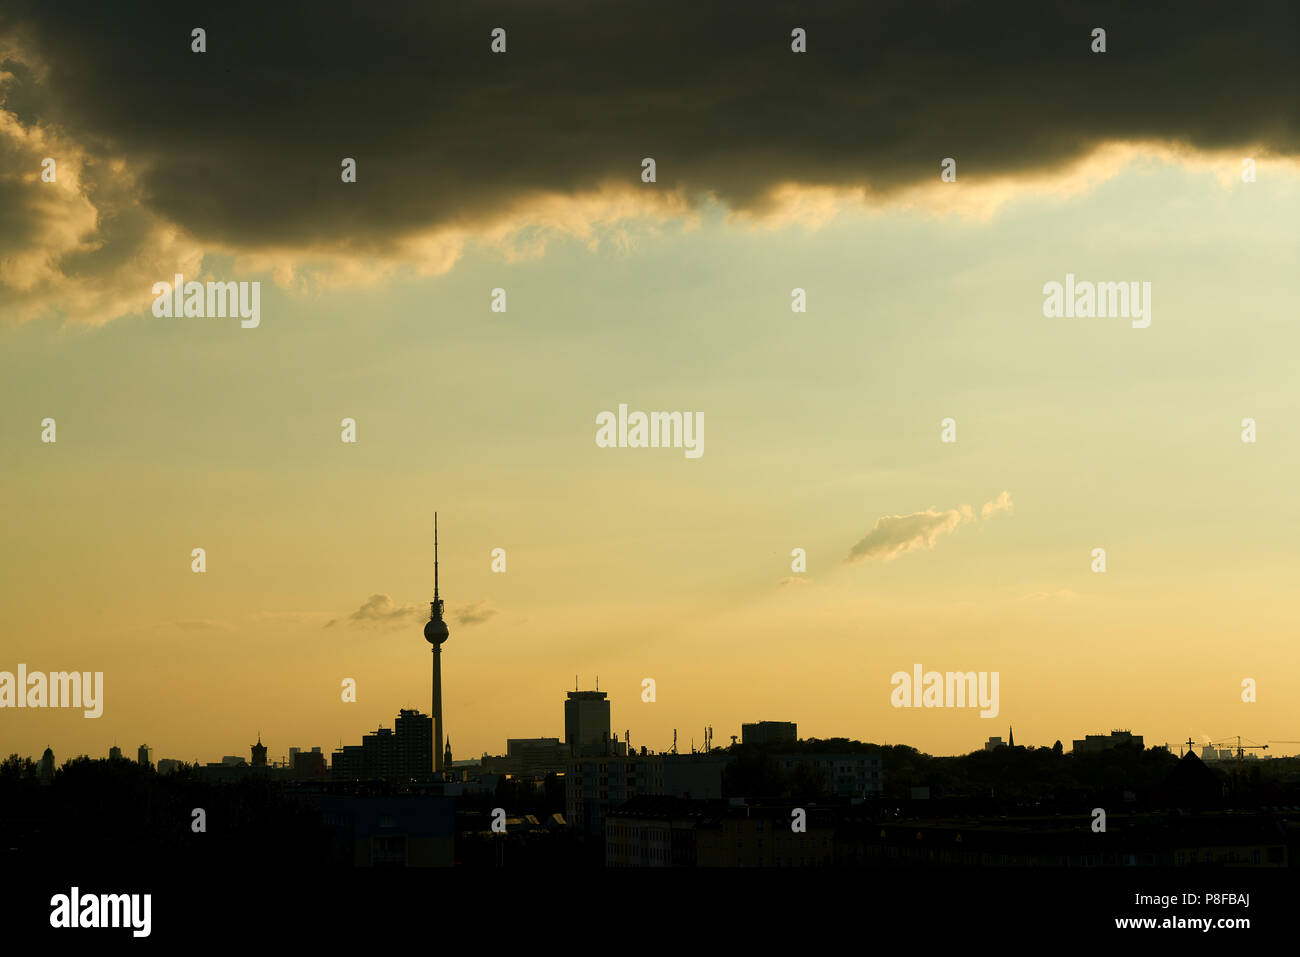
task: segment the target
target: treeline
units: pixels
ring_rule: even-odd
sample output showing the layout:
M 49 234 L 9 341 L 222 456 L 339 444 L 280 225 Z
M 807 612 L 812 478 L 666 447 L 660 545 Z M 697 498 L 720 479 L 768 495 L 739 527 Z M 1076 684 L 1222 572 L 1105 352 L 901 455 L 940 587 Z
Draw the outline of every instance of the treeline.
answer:
M 774 755 L 847 753 L 873 755 L 881 761 L 883 802 L 914 803 L 918 800 L 965 802 L 999 808 L 1075 809 L 1091 801 L 1100 806 L 1127 806 L 1135 809 L 1174 806 L 1216 806 L 1251 807 L 1300 803 L 1300 758 L 1275 759 L 1271 761 L 1204 765 L 1197 758 L 1187 763 L 1165 749 L 1149 749 L 1127 744 L 1095 753 L 1067 753 L 1058 741 L 1053 747 L 1005 747 L 953 757 L 933 757 L 907 745 L 880 745 L 840 738 L 767 746 L 737 745 L 726 750 L 733 758 L 724 776 L 724 794 L 729 797 L 829 798 L 834 791 L 829 780 L 811 764 L 800 764 L 788 773 L 781 768 Z
M 131 760 L 78 758 L 65 761 L 48 785 L 41 783 L 36 762 L 13 754 L 0 763 L 0 854 L 7 864 L 60 857 L 79 860 L 94 857 L 127 863 L 144 857 L 154 861 L 172 856 L 189 866 L 250 865 L 264 859 L 324 864 L 330 856 L 330 843 L 322 839 L 321 814 L 310 803 L 270 781 L 254 779 L 219 784 L 198 780 L 191 765 L 164 776 Z M 194 830 L 201 819 L 205 831 Z

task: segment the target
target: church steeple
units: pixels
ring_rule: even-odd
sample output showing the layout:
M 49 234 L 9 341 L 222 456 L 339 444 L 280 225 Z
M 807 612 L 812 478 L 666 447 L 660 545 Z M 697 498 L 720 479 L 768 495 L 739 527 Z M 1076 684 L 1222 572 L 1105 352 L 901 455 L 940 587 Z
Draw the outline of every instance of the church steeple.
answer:
M 443 765 L 444 770 L 450 770 L 452 762 L 452 750 L 449 736 L 446 742 Z
M 1009 725 L 1009 739 L 1008 746 L 1014 749 L 1014 736 L 1012 726 Z

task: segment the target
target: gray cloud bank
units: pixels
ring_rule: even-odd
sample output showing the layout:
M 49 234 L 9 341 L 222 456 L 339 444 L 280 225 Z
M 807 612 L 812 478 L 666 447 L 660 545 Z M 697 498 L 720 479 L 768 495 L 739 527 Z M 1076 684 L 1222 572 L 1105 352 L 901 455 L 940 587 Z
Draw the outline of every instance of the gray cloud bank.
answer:
M 0 259 L 34 247 L 48 252 L 41 261 L 0 268 L 0 291 L 109 272 L 147 252 L 163 267 L 185 253 L 164 247 L 175 230 L 201 243 L 238 251 L 328 246 L 348 254 L 387 256 L 407 238 L 440 226 L 474 227 L 539 195 L 573 195 L 611 183 L 680 194 L 691 204 L 712 196 L 734 210 L 762 212 L 781 183 L 863 188 L 877 197 L 938 177 L 941 158 L 957 158 L 960 182 L 1052 169 L 1110 140 L 1160 140 L 1202 149 L 1242 147 L 1285 156 L 1297 154 L 1297 7 L 1288 3 L 1220 4 L 885 2 L 713 4 L 674 0 L 638 7 L 582 0 L 486 2 L 470 4 L 228 3 L 200 12 L 180 4 L 56 3 L 10 0 L 0 10 L 0 121 L 0 235 Z M 58 211 L 34 177 L 44 154 L 69 158 L 81 179 Z M 338 176 L 344 156 L 358 160 L 358 182 L 344 186 Z M 650 155 L 658 163 L 658 183 L 640 184 L 640 161 Z M 1090 33 L 1096 25 L 1107 29 L 1108 53 L 1090 53 Z M 507 29 L 507 53 L 490 53 L 490 30 Z M 792 54 L 790 31 L 805 28 L 809 52 Z M 207 30 L 207 53 L 191 53 L 190 30 Z

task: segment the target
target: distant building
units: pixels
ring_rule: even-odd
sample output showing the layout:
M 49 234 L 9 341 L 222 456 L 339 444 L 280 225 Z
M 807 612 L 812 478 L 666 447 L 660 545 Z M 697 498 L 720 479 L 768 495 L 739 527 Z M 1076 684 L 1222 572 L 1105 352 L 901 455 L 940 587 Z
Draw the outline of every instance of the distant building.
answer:
M 53 780 L 55 771 L 55 759 L 51 748 L 47 747 L 44 752 L 38 766 L 38 777 L 41 784 L 51 784 Z
M 295 778 L 304 779 L 323 778 L 326 774 L 325 757 L 320 747 L 313 747 L 310 752 L 299 751 L 296 755 L 292 773 Z
M 159 759 L 157 763 L 157 770 L 159 774 L 170 774 L 177 771 L 183 766 L 184 762 L 178 759 Z
M 883 793 L 882 762 L 880 756 L 864 753 L 805 753 L 801 754 L 778 754 L 774 756 L 780 767 L 788 776 L 803 763 L 824 775 L 831 793 L 840 797 L 874 797 Z
M 110 747 L 109 756 L 110 761 L 115 760 L 120 760 L 124 757 L 120 747 L 115 745 Z
M 138 763 L 143 766 L 152 767 L 152 749 L 146 745 L 141 744 L 138 749 Z
M 529 738 L 525 739 L 507 739 L 506 756 L 484 756 L 481 767 L 487 772 L 509 774 L 519 776 L 543 776 L 550 773 L 562 773 L 571 755 L 570 746 L 556 738 Z
M 254 767 L 267 767 L 267 749 L 261 742 L 259 733 L 257 743 L 251 747 L 252 757 L 251 765 Z
M 1122 745 L 1135 744 L 1139 750 L 1143 748 L 1143 740 L 1141 735 L 1132 735 L 1128 730 L 1114 730 L 1108 735 L 1088 735 L 1083 739 L 1074 739 L 1072 749 L 1074 753 L 1087 753 L 1104 751 Z
M 222 756 L 221 763 L 222 765 L 228 767 L 236 767 L 247 766 L 247 762 L 240 756 L 228 756 Z
M 722 795 L 722 777 L 728 758 L 720 754 L 625 754 L 571 759 L 565 773 L 566 820 L 569 825 L 590 834 L 603 834 L 604 818 L 613 809 L 638 796 L 690 798 L 696 800 L 719 800 Z
M 984 751 L 991 751 L 1006 746 L 1006 745 L 1001 736 L 991 736 L 986 743 L 984 747 Z
M 745 745 L 757 745 L 762 746 L 798 743 L 797 723 L 792 722 L 770 721 L 760 721 L 754 723 L 742 724 L 742 730 L 741 743 Z
M 568 692 L 564 707 L 565 733 L 565 742 L 569 749 L 569 756 L 601 755 L 610 753 L 611 727 L 610 703 L 605 692 L 593 691 Z
M 1203 761 L 1220 762 L 1236 760 L 1237 756 L 1234 748 L 1223 748 L 1217 749 L 1208 745 L 1203 748 L 1201 756 Z M 1259 760 L 1259 755 L 1243 751 L 1243 760 Z

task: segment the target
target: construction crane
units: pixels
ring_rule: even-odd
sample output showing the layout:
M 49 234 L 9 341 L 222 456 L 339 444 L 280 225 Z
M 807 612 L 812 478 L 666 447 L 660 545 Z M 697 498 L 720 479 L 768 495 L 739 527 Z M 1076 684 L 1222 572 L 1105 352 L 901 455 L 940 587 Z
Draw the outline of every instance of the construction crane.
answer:
M 1240 735 L 1235 736 L 1237 743 L 1236 753 L 1238 765 L 1240 768 L 1244 759 L 1244 749 L 1268 749 L 1268 744 L 1259 745 L 1255 744 L 1249 745 L 1242 745 L 1242 739 Z M 1231 742 L 1232 737 L 1230 737 L 1210 742 L 1210 744 L 1214 745 Z

